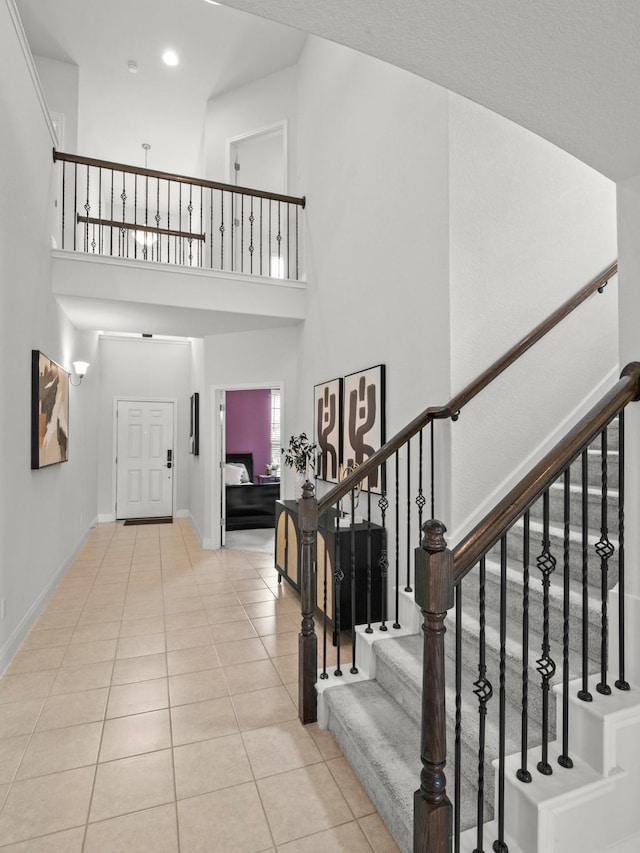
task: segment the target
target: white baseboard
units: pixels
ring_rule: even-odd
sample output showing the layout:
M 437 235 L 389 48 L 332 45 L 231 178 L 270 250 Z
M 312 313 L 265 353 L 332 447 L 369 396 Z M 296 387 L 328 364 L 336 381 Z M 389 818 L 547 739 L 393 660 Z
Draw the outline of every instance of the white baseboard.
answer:
M 116 521 L 115 513 L 102 513 L 97 515 L 98 523 L 108 523 Z
M 95 519 L 78 544 L 66 556 L 38 597 L 25 614 L 0 650 L 0 676 L 4 673 L 26 636 L 33 626 L 36 620 L 53 591 L 75 559 L 82 548 L 95 524 Z
M 174 517 L 179 518 L 190 518 L 191 520 L 191 515 L 190 511 L 186 509 L 181 509 L 183 510 L 176 510 L 173 514 Z

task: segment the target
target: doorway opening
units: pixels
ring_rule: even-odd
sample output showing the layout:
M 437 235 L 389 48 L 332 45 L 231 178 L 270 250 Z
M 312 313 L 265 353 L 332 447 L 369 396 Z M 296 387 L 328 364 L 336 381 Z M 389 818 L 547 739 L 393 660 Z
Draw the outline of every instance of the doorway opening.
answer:
M 220 514 L 220 545 L 248 550 L 273 551 L 274 543 L 275 503 L 280 497 L 281 399 L 281 386 L 230 388 L 219 391 L 220 434 L 219 438 L 220 490 L 219 496 Z

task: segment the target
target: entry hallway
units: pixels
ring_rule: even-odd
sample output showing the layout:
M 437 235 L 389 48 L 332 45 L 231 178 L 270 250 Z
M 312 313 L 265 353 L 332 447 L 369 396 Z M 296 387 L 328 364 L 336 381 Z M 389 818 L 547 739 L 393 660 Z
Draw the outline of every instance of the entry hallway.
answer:
M 272 555 L 246 550 L 202 551 L 188 520 L 176 519 L 173 524 L 124 527 L 121 523 L 99 525 L 59 585 L 0 683 L 0 853 L 230 853 L 234 851 L 335 851 L 388 853 L 396 846 L 330 734 L 314 726 L 302 727 L 297 718 L 297 637 L 300 618 L 297 597 L 285 583 L 278 585 Z

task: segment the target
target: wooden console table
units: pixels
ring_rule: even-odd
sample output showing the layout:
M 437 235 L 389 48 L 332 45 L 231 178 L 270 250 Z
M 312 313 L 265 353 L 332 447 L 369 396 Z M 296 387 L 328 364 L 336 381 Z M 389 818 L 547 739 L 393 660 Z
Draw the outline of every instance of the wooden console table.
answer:
M 381 621 L 382 615 L 382 585 L 379 564 L 382 547 L 383 528 L 379 524 L 363 522 L 351 526 L 348 518 L 340 520 L 339 549 L 340 567 L 344 575 L 340 588 L 340 629 L 350 629 L 352 624 L 351 591 L 351 548 L 355 543 L 356 624 L 367 624 L 367 566 L 369 547 L 371 556 L 371 622 Z M 275 564 L 280 576 L 300 592 L 300 547 L 302 538 L 299 526 L 297 501 L 278 500 L 275 509 Z M 317 559 L 316 602 L 318 610 L 323 611 L 325 554 L 327 569 L 327 618 L 333 626 L 335 618 L 334 597 L 335 586 L 334 575 L 336 552 L 336 512 L 328 514 L 326 530 L 322 516 L 317 537 Z

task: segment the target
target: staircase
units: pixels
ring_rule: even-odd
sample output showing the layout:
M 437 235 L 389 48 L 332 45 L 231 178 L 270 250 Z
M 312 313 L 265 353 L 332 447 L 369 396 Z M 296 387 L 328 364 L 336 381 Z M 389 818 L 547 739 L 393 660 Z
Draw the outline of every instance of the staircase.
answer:
M 423 639 L 419 632 L 399 637 L 391 631 L 382 639 L 374 639 L 370 647 L 370 661 L 366 666 L 372 678 L 323 688 L 319 718 L 326 722 L 403 852 L 413 850 L 413 794 L 419 785 Z M 530 568 L 528 657 L 528 768 L 535 780 L 529 786 L 515 780 L 515 772 L 521 765 L 524 523 L 520 522 L 509 533 L 507 541 L 507 633 L 505 671 L 507 711 L 506 716 L 507 794 L 512 820 L 507 819 L 507 833 L 534 821 L 526 800 L 540 778 L 535 766 L 540 759 L 543 713 L 537 660 L 541 655 L 544 607 L 540 572 L 535 565 L 543 534 L 542 498 L 530 510 Z M 459 757 L 461 850 L 476 848 L 479 702 L 472 692 L 478 677 L 479 628 L 477 567 L 462 582 L 462 621 L 457 627 L 455 607 L 447 614 L 447 791 L 452 798 L 455 755 L 455 636 L 458 626 L 462 642 L 461 736 Z M 483 823 L 493 819 L 494 787 L 493 761 L 498 755 L 498 711 L 500 559 L 494 549 L 486 559 L 486 673 L 493 686 L 493 698 L 488 702 L 485 734 Z M 601 536 L 602 476 L 600 444 L 588 449 L 589 574 L 587 624 L 589 673 L 598 674 L 601 630 L 601 570 L 594 546 Z M 549 620 L 551 655 L 557 665 L 552 684 L 562 683 L 564 516 L 564 490 L 562 479 L 550 489 L 549 537 L 557 565 L 550 577 Z M 579 722 L 581 712 L 592 712 L 600 697 L 595 691 L 597 676 L 589 686 L 595 698 L 591 705 L 573 699 L 579 720 L 571 730 L 570 756 L 575 757 L 575 771 L 558 768 L 555 745 L 556 691 L 549 692 L 549 761 L 553 767 L 553 785 L 595 786 L 603 780 L 603 767 L 592 767 L 580 757 L 583 752 L 593 761 L 589 743 L 582 743 L 581 732 L 593 739 L 593 728 Z M 580 530 L 570 535 L 570 680 L 580 678 L 583 636 L 582 537 Z M 617 420 L 608 428 L 608 536 L 615 547 L 618 519 Z M 578 526 L 583 514 L 581 458 L 570 467 L 570 522 Z M 524 853 L 545 850 L 533 826 L 527 830 Z M 610 590 L 617 581 L 617 552 L 609 561 L 607 584 Z M 487 825 L 484 842 L 488 851 L 496 835 Z M 509 839 L 510 853 L 522 849 Z M 580 687 L 579 683 L 570 687 L 573 698 Z M 358 640 L 369 640 L 362 632 Z

